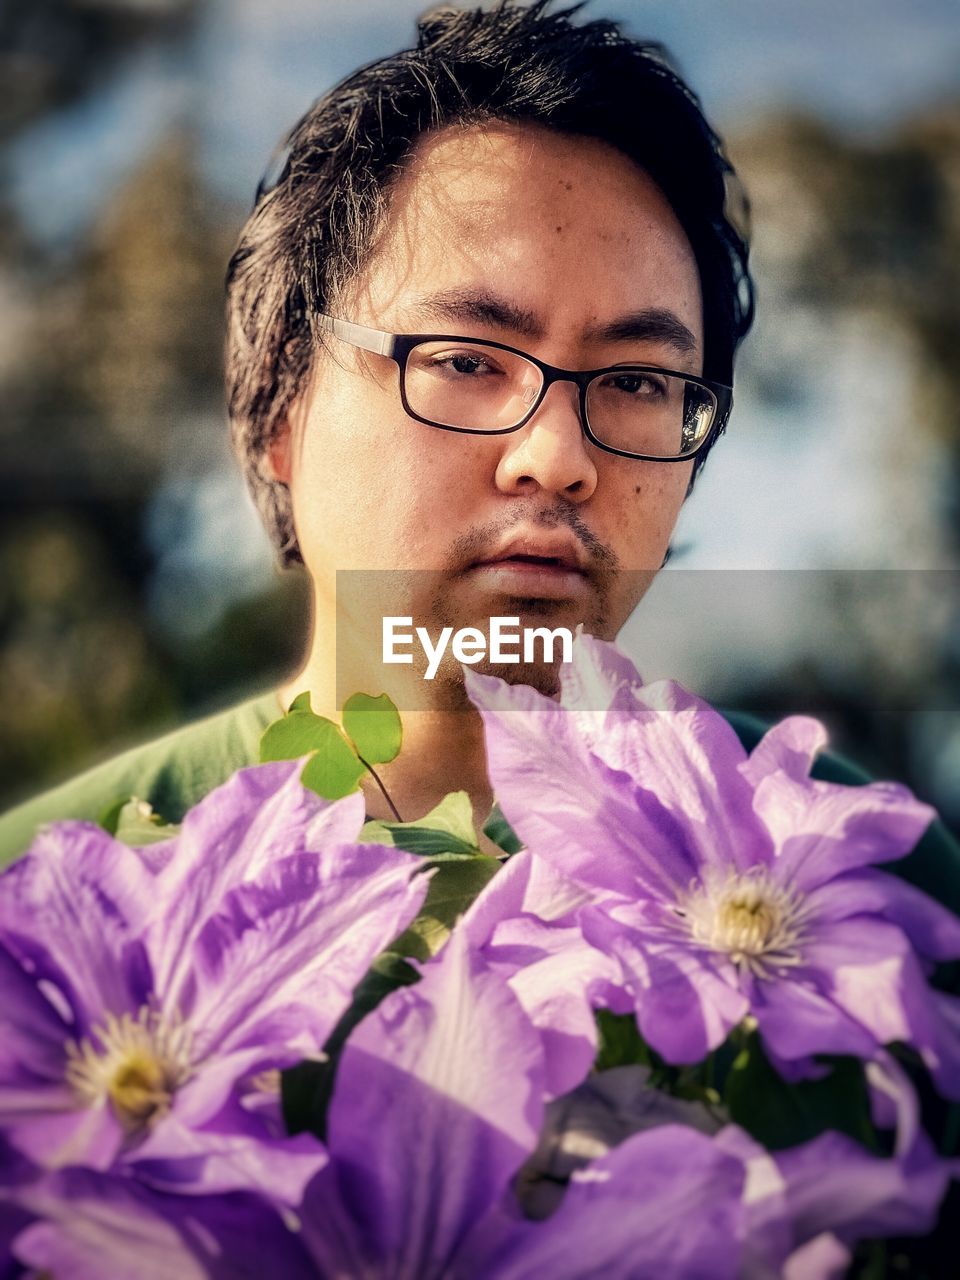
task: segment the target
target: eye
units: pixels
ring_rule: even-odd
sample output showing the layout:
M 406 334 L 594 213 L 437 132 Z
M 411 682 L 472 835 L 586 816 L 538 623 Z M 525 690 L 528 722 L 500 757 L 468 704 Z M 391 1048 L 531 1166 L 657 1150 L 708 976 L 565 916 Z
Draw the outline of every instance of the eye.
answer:
M 430 357 L 429 366 L 435 372 L 449 376 L 472 380 L 502 373 L 501 369 L 485 354 L 472 351 L 437 353 Z
M 612 375 L 606 380 L 605 385 L 615 390 L 633 397 L 662 397 L 666 391 L 666 380 L 648 372 L 630 371 Z
M 455 355 L 449 359 L 449 364 L 456 372 L 466 375 L 475 373 L 485 366 L 485 362 L 477 356 L 462 355 Z

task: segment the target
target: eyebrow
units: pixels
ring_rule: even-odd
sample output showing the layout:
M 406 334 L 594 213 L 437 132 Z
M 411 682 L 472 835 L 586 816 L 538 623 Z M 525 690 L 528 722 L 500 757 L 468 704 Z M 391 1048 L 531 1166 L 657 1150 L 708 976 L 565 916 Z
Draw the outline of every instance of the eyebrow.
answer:
M 671 310 L 659 308 L 651 308 L 637 311 L 621 317 L 609 323 L 587 329 L 585 336 L 588 340 L 614 341 L 657 341 L 672 347 L 682 355 L 695 354 L 698 345 L 694 334 Z
M 545 333 L 544 327 L 536 314 L 486 290 L 466 288 L 454 288 L 427 295 L 416 300 L 417 309 L 441 320 L 459 322 L 477 322 L 499 327 L 526 338 L 542 338 Z
M 441 321 L 474 322 L 495 326 L 525 338 L 539 339 L 545 336 L 546 328 L 536 313 L 484 289 L 454 288 L 419 297 L 415 303 L 416 309 Z M 673 311 L 663 308 L 648 308 L 626 314 L 606 323 L 589 327 L 583 334 L 586 341 L 624 342 L 653 341 L 664 343 L 683 355 L 695 354 L 698 345 L 694 334 Z

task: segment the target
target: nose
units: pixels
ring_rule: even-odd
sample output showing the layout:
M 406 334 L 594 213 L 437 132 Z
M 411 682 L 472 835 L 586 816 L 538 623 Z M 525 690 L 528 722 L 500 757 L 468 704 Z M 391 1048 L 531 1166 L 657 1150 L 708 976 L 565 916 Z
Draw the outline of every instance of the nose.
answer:
M 518 431 L 502 437 L 504 445 L 496 470 L 496 485 L 502 492 L 528 496 L 540 490 L 564 496 L 575 502 L 583 502 L 593 494 L 597 483 L 597 470 L 582 429 L 577 388 L 571 383 L 557 382 L 548 388 L 543 401 L 529 422 Z

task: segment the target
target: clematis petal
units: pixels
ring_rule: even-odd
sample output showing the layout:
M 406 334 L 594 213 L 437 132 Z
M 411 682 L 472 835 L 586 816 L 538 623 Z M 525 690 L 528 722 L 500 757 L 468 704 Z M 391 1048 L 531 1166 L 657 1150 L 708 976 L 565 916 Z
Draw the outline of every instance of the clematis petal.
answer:
M 779 877 L 802 890 L 812 890 L 843 872 L 902 857 L 914 847 L 935 816 L 933 808 L 917 800 L 908 789 L 895 784 L 881 783 L 852 787 L 817 781 L 799 784 L 779 773 L 761 779 L 754 796 L 755 809 L 769 830 L 778 850 L 776 865 Z
M 816 757 L 826 748 L 828 740 L 826 729 L 818 720 L 804 716 L 790 716 L 769 729 L 740 768 L 743 777 L 755 788 L 770 774 L 782 773 L 796 782 L 806 782 Z
M 561 703 L 575 715 L 600 712 L 605 718 L 610 711 L 616 719 L 633 712 L 638 700 L 643 696 L 644 682 L 634 663 L 616 643 L 598 641 L 587 633 L 579 631 L 574 642 L 574 661 L 570 664 L 563 664 L 560 669 Z
M 123 1146 L 124 1134 L 112 1111 L 106 1107 L 78 1109 L 75 1101 L 63 1087 L 56 1095 L 50 1090 L 43 1100 L 50 1110 L 44 1113 L 33 1106 L 34 1098 L 24 1097 L 22 1115 L 12 1117 L 5 1126 L 7 1137 L 12 1146 L 40 1167 L 55 1169 L 81 1164 L 92 1169 L 109 1169 Z
M 157 923 L 152 936 L 152 951 L 157 988 L 166 991 L 180 990 L 188 984 L 194 942 L 210 916 L 212 904 L 218 904 L 228 891 L 245 882 L 258 879 L 268 868 L 288 857 L 305 852 L 320 853 L 332 845 L 357 839 L 364 815 L 362 795 L 357 793 L 330 804 L 300 784 L 301 761 L 282 761 L 241 770 L 206 797 L 187 814 L 162 872 L 157 876 L 155 915 Z
M 514 856 L 474 901 L 457 929 L 481 953 L 486 966 L 505 977 L 543 1039 L 547 1095 L 552 1097 L 568 1091 L 587 1074 L 597 1052 L 597 1029 L 593 1009 L 614 1006 L 625 1012 L 633 1006 L 618 980 L 620 969 L 615 960 L 588 944 L 577 923 L 578 909 L 597 895 L 558 874 L 551 865 L 525 851 Z
M 949 960 L 960 957 L 960 917 L 912 885 L 884 871 L 867 868 L 837 876 L 807 895 L 807 902 L 819 921 L 837 921 L 853 915 L 874 914 L 900 927 L 919 954 L 935 961 Z
M 79 1280 L 209 1280 L 258 1280 L 267 1275 L 283 1276 L 285 1280 L 310 1280 L 314 1275 L 299 1239 L 270 1207 L 252 1195 L 188 1197 L 156 1194 L 128 1180 L 72 1168 L 9 1194 L 18 1211 L 35 1219 L 13 1238 L 14 1258 L 37 1272 Z
M 825 1232 L 795 1249 L 786 1261 L 783 1270 L 783 1280 L 843 1280 L 847 1276 L 852 1256 L 850 1251 L 831 1233 Z
M 46 979 L 61 991 L 76 1020 L 75 1037 L 87 1035 L 106 1009 L 118 1014 L 137 1011 L 150 987 L 151 975 L 137 940 L 154 898 L 154 879 L 134 850 L 119 842 L 91 823 L 65 822 L 49 827 L 37 837 L 27 854 L 0 875 L 0 939 L 36 979 Z
M 749 1002 L 740 989 L 732 965 L 712 961 L 679 945 L 665 945 L 649 939 L 641 924 L 636 927 L 614 919 L 604 910 L 584 910 L 580 919 L 584 936 L 591 945 L 616 959 L 621 967 L 623 984 L 634 997 L 637 1022 L 644 1039 L 670 1063 L 695 1063 L 721 1044 L 731 1030 L 748 1012 Z
M 180 982 L 164 992 L 164 1001 L 196 1026 L 194 1052 L 198 1060 L 226 1054 L 253 1041 L 263 1044 L 263 1020 L 293 1003 L 298 1009 L 304 1034 L 318 1051 L 351 1001 L 352 992 L 375 958 L 415 916 L 429 887 L 427 877 L 414 874 L 423 864 L 415 855 L 377 844 L 330 845 L 319 852 L 285 857 L 260 872 L 256 881 L 229 890 L 197 931 L 187 966 L 179 967 Z M 149 943 L 162 948 L 166 941 L 153 932 Z
M 497 1276 L 497 1280 L 532 1280 L 543 1275 L 558 1280 L 579 1280 L 598 1274 L 613 1280 L 630 1280 L 638 1276 L 668 1276 L 694 1280 L 732 1280 L 739 1275 L 744 1216 L 741 1198 L 744 1184 L 743 1161 L 723 1151 L 712 1139 L 692 1129 L 670 1124 L 637 1134 L 574 1175 L 559 1207 L 544 1223 L 516 1220 L 503 1211 L 498 1219 L 480 1223 L 465 1249 L 464 1274 Z
M 572 924 L 577 909 L 599 897 L 597 891 L 565 876 L 548 860 L 534 856 L 529 850 L 523 850 L 509 858 L 505 865 L 488 883 L 467 910 L 458 928 L 468 936 L 473 946 L 481 947 L 489 942 L 505 921 L 525 916 L 535 918 L 546 923 Z
M 590 751 L 610 767 L 627 774 L 639 786 L 638 804 L 665 808 L 685 832 L 698 864 L 714 862 L 742 869 L 770 861 L 773 852 L 770 837 L 752 810 L 752 788 L 740 772 L 746 755 L 734 729 L 719 712 L 674 682 L 664 681 L 645 686 L 635 698 L 632 714 L 609 718 L 603 734 L 590 744 Z
M 0 1011 L 0 1118 L 4 1111 L 4 1093 L 7 1088 L 62 1086 L 66 1042 L 76 1034 L 72 1011 L 65 1001 L 59 1010 L 45 994 L 35 975 L 28 973 L 0 941 L 0 990 L 4 994 Z
M 542 1037 L 545 1065 L 545 1089 L 548 1097 L 555 1097 L 572 1089 L 588 1072 L 596 1056 L 598 1039 L 594 1009 L 610 1008 L 617 1012 L 627 1012 L 633 1004 L 623 987 L 620 967 L 616 960 L 587 943 L 578 929 L 552 930 L 551 947 L 538 961 L 507 967 L 510 987 Z M 492 948 L 494 958 L 504 955 L 498 948 Z
M 344 1049 L 328 1119 L 328 1147 L 332 1163 L 310 1184 L 304 1204 L 304 1231 L 323 1274 L 390 1274 L 428 1279 L 445 1275 L 466 1232 L 498 1199 L 534 1145 L 542 1121 L 543 1063 L 539 1037 L 504 981 L 484 968 L 456 930 L 443 951 L 425 967 L 422 982 L 394 993 L 360 1025 Z
M 675 682 L 665 681 L 644 685 L 632 662 L 615 646 L 581 633 L 574 642 L 574 662 L 562 669 L 561 717 L 556 703 L 528 689 L 466 671 L 468 693 L 486 719 L 489 740 L 495 715 L 504 714 L 507 734 L 517 732 L 518 717 L 545 718 L 552 728 L 564 722 L 580 748 L 619 774 L 625 774 L 634 782 L 641 809 L 649 809 L 649 819 L 658 830 L 667 825 L 666 813 L 678 823 L 684 847 L 695 852 L 709 849 L 716 858 L 744 868 L 770 859 L 770 840 L 751 810 L 751 787 L 739 772 L 746 754 L 734 730 L 720 713 Z M 685 831 L 688 826 L 696 831 L 709 829 L 710 841 L 690 840 Z M 501 796 L 497 779 L 493 790 Z
M 914 956 L 903 931 L 894 926 L 870 916 L 852 916 L 839 921 L 819 922 L 815 933 L 805 944 L 803 950 L 803 970 L 815 975 L 818 988 L 854 1015 L 883 1043 L 902 1038 L 907 1031 L 902 989 L 906 967 Z
M 621 771 L 606 764 L 588 750 L 574 719 L 564 708 L 525 685 L 511 686 L 495 678 L 466 672 L 468 692 L 484 720 L 488 772 L 493 789 L 507 817 L 524 844 L 567 876 L 626 894 L 674 892 L 676 883 L 686 884 L 697 869 L 683 827 L 648 791 L 646 807 L 639 805 L 642 788 Z
M 195 1129 L 185 1125 L 173 1114 L 135 1152 L 134 1170 L 139 1181 L 161 1191 L 208 1195 L 237 1191 L 255 1191 L 281 1208 L 297 1207 L 311 1178 L 328 1163 L 326 1151 L 312 1134 L 272 1137 L 258 1116 L 247 1114 L 235 1101 L 220 1113 L 218 1128 Z
M 776 1153 L 776 1160 L 786 1184 L 787 1202 L 798 1246 L 828 1231 L 847 1244 L 859 1239 L 929 1232 L 936 1223 L 938 1207 L 949 1183 L 949 1171 L 930 1151 L 909 1161 L 873 1156 L 852 1139 L 835 1132 L 827 1132 L 799 1147 Z
M 796 980 L 756 982 L 749 1008 L 757 1020 L 762 1038 L 776 1057 L 788 1060 L 805 1059 L 812 1053 L 849 1054 L 868 1058 L 874 1055 L 878 1047 L 878 1040 L 859 1020 L 840 1009 L 834 1000 L 820 992 L 815 987 Z
M 723 1123 L 702 1103 L 672 1096 L 650 1085 L 650 1068 L 634 1064 L 592 1072 L 574 1090 L 549 1103 L 537 1148 L 525 1163 L 513 1186 L 525 1217 L 538 1220 L 548 1218 L 563 1200 L 572 1173 L 585 1168 L 630 1136 L 667 1124 L 680 1124 L 714 1135 Z

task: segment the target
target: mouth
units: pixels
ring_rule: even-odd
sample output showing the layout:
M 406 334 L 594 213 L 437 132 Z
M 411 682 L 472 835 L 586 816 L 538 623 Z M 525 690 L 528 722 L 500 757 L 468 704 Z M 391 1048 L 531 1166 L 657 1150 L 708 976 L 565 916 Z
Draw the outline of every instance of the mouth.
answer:
M 583 593 L 589 582 L 584 558 L 574 545 L 529 545 L 529 541 L 515 543 L 469 565 L 468 573 L 488 588 L 505 594 L 533 599 L 567 599 Z
M 542 571 L 557 571 L 582 574 L 582 570 L 573 561 L 561 556 L 544 556 L 529 554 L 517 554 L 477 562 L 471 568 L 507 567 L 519 570 Z

